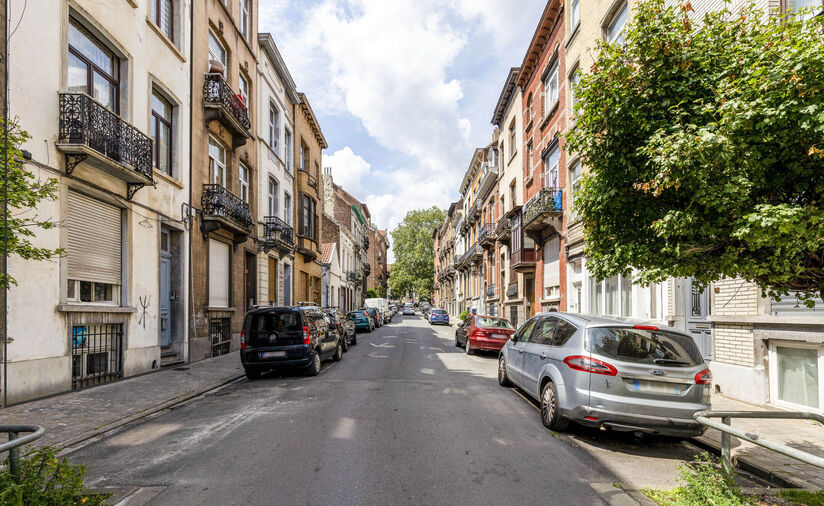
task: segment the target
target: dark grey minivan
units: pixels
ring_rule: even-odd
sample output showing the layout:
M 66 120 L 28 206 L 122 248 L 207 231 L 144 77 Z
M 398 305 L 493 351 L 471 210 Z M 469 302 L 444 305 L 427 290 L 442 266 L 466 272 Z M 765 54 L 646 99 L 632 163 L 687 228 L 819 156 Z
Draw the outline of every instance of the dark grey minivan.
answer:
M 541 403 L 542 423 L 551 429 L 563 430 L 571 420 L 588 426 L 603 426 L 620 431 L 636 431 L 678 437 L 694 436 L 703 433 L 704 427 L 693 419 L 694 413 L 710 408 L 711 375 L 693 339 L 688 335 L 672 328 L 578 314 L 553 312 L 539 314 L 524 323 L 502 349 L 499 356 L 498 381 L 504 387 L 514 383 Z
M 329 359 L 340 361 L 343 353 L 341 337 L 334 322 L 318 307 L 312 306 L 305 307 L 269 307 L 252 310 L 246 315 L 241 336 L 241 361 L 247 377 L 251 379 L 259 377 L 263 372 L 286 367 L 298 367 L 305 368 L 307 374 L 315 376 L 321 373 L 321 361 Z

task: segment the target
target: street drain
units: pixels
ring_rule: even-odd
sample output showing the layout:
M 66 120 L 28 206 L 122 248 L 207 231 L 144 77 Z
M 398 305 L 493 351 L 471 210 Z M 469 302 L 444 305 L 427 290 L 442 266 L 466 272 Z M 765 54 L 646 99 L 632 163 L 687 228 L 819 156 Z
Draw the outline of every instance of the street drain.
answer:
M 178 367 L 173 370 L 177 371 L 185 371 L 190 369 L 190 367 Z

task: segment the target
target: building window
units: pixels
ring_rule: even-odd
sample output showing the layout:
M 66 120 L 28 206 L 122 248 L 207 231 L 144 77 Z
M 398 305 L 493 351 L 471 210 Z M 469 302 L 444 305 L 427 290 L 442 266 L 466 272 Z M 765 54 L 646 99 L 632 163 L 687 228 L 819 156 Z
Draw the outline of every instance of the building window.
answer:
M 533 156 L 534 154 L 532 141 L 530 140 L 527 145 L 527 152 L 526 152 L 528 160 L 527 161 L 528 168 L 528 172 L 527 179 L 533 177 L 534 169 L 534 163 Z M 514 204 L 514 199 L 513 202 Z
M 209 239 L 209 283 L 208 281 L 209 291 L 208 298 L 210 307 L 229 307 L 230 299 L 230 284 L 229 280 L 230 258 L 230 246 L 226 244 L 213 239 Z
M 510 156 L 510 158 L 514 157 L 517 151 L 516 142 L 516 129 L 515 120 L 514 117 L 509 127 Z
M 249 203 L 249 170 L 247 166 L 240 164 L 238 168 L 239 185 L 240 197 L 244 202 Z
M 215 35 L 209 30 L 209 42 L 208 40 L 209 57 L 210 61 L 215 61 L 220 63 L 222 67 L 222 74 L 226 77 L 227 65 L 227 55 L 226 51 Z
M 270 103 L 269 114 L 269 145 L 274 151 L 278 152 L 279 126 L 279 112 L 274 103 Z
M 239 0 L 239 21 L 241 32 L 241 34 L 245 40 L 249 41 L 249 35 L 251 31 L 250 27 L 251 23 L 249 0 Z
M 779 344 L 771 346 L 771 359 L 773 400 L 799 406 L 804 406 L 818 410 L 824 405 L 824 349 L 813 345 L 803 346 L 796 346 L 788 344 Z
M 286 128 L 284 134 L 285 156 L 286 168 L 287 172 L 292 173 L 293 169 L 293 156 L 292 133 Z
M 533 117 L 533 96 L 531 92 L 528 97 L 527 105 L 528 115 L 528 120 L 531 121 Z
M 268 216 L 278 216 L 278 201 L 279 185 L 277 180 L 270 177 L 268 181 Z
M 789 11 L 798 11 L 807 10 L 801 18 L 806 19 L 821 13 L 824 2 L 821 0 L 786 0 L 786 9 Z
M 632 315 L 632 282 L 631 277 L 621 276 L 614 276 L 598 283 L 594 278 L 591 279 L 590 302 L 590 314 L 597 315 L 624 316 L 628 317 Z
M 580 21 L 580 0 L 570 0 L 570 33 L 574 32 L 578 25 Z
M 544 115 L 548 117 L 558 101 L 558 93 L 559 89 L 558 76 L 558 65 L 556 61 L 547 74 L 546 80 L 544 82 L 544 95 L 545 99 L 544 110 Z
M 109 110 L 119 114 L 119 62 L 114 53 L 110 50 L 76 21 L 70 18 L 68 33 L 68 91 L 73 92 L 82 92 L 91 96 Z
M 580 74 L 577 69 L 572 74 L 569 79 L 570 106 L 573 111 L 578 100 L 575 90 L 580 80 Z
M 242 100 L 243 104 L 248 109 L 250 105 L 249 97 L 250 91 L 250 85 L 248 80 L 241 74 L 239 74 L 239 93 Z
M 544 183 L 543 181 L 544 187 L 558 189 L 558 170 L 560 158 L 560 152 L 558 144 L 546 155 L 543 162 L 544 164 Z
M 168 38 L 174 42 L 174 30 L 173 26 L 174 18 L 173 9 L 174 5 L 173 0 L 152 0 L 152 10 L 153 8 L 152 18 L 155 23 Z
M 625 35 L 624 32 L 624 28 L 628 19 L 628 8 L 625 2 L 618 10 L 612 18 L 605 30 L 606 40 L 608 43 L 623 44 Z
M 579 215 L 575 207 L 576 194 L 580 188 L 581 182 L 581 164 L 579 160 L 576 160 L 569 169 L 571 189 L 570 203 L 572 207 L 572 213 L 575 220 L 579 219 Z
M 285 221 L 288 225 L 292 226 L 292 196 L 288 193 L 284 193 L 284 207 Z
M 304 194 L 301 209 L 302 224 L 301 228 L 303 236 L 316 241 L 316 201 L 308 195 Z
M 221 144 L 211 137 L 209 139 L 209 159 L 212 184 L 216 184 L 226 187 L 226 165 L 225 150 Z
M 152 91 L 152 107 L 151 134 L 154 144 L 154 165 L 159 171 L 171 176 L 174 176 L 172 169 L 172 142 L 173 126 L 172 107 L 171 103 L 162 96 L 155 90 Z

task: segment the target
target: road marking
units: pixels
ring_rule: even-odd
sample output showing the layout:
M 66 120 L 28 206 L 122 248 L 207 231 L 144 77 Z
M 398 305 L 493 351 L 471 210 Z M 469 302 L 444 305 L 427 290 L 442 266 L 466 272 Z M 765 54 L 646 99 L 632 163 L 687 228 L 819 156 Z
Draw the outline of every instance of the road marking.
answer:
M 377 345 L 373 343 L 368 343 L 372 346 L 378 348 L 394 348 L 395 346 L 388 343 L 383 343 L 379 345 Z
M 376 355 L 375 352 L 370 352 L 368 356 L 372 358 L 388 358 L 388 356 Z
M 331 435 L 332 438 L 339 439 L 352 439 L 354 435 L 355 427 L 355 420 L 351 418 L 345 417 L 341 417 Z

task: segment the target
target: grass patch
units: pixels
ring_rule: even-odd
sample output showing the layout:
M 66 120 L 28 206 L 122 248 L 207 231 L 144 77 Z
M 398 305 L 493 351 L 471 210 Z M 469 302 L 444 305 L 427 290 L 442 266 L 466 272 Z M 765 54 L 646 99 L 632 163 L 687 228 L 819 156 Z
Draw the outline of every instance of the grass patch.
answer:
M 84 489 L 83 480 L 86 469 L 81 465 L 72 465 L 65 459 L 58 458 L 55 449 L 50 447 L 44 447 L 30 451 L 21 459 L 18 476 L 13 476 L 8 468 L 0 474 L 0 504 L 13 506 L 36 505 L 52 506 L 63 505 L 74 505 L 95 506 L 101 505 L 110 494 L 90 494 Z
M 786 489 L 778 492 L 778 496 L 795 504 L 811 506 L 824 506 L 824 490 L 820 490 L 816 492 L 812 492 L 805 490 L 800 490 Z
M 680 465 L 678 479 L 681 484 L 672 490 L 642 489 L 643 493 L 652 500 L 663 506 L 695 506 L 718 505 L 740 506 L 754 504 L 755 500 L 744 495 L 735 481 L 734 477 L 725 472 L 713 457 L 704 452 L 692 462 Z

